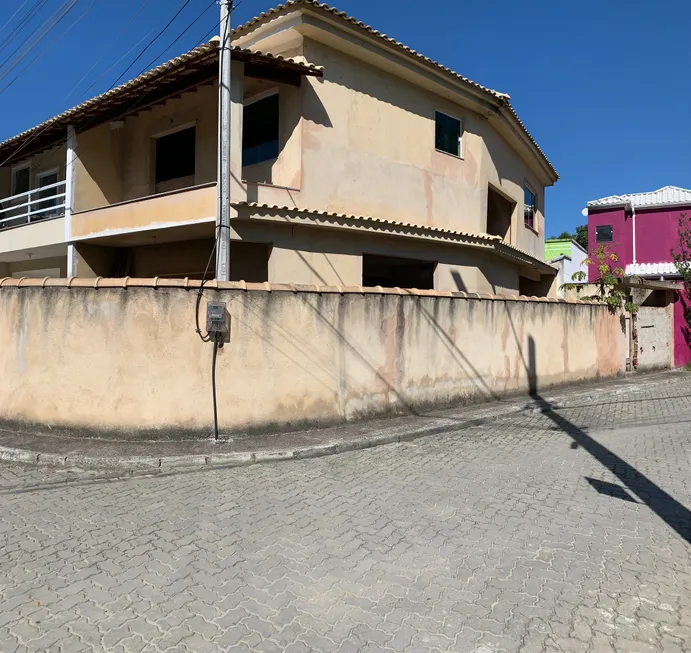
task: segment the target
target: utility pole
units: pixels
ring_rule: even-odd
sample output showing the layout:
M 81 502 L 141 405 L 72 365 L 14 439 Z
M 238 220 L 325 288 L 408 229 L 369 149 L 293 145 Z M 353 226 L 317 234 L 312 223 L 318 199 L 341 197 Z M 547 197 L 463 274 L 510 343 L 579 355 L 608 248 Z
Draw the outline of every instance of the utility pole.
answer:
M 219 0 L 220 8 L 219 78 L 219 116 L 218 139 L 217 210 L 217 237 L 216 278 L 220 281 L 228 281 L 230 277 L 230 150 L 231 82 L 231 19 L 234 0 Z

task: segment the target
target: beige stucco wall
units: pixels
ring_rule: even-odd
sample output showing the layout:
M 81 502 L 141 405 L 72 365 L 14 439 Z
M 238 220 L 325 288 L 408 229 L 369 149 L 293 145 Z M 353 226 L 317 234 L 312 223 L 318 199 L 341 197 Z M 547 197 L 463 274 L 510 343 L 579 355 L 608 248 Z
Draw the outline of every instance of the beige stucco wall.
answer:
M 5 264 L 4 270 L 0 270 L 4 274 L 1 276 L 11 276 L 18 277 L 25 273 L 27 277 L 37 278 L 39 270 L 42 276 L 45 271 L 52 271 L 45 276 L 58 278 L 66 276 L 67 256 L 61 256 L 53 257 L 48 257 L 26 260 L 27 261 L 12 262 Z
M 215 290 L 204 289 L 204 299 L 226 301 L 231 318 L 232 341 L 220 351 L 217 370 L 220 425 L 224 432 L 330 423 L 527 391 L 534 377 L 539 390 L 551 384 L 613 376 L 624 371 L 620 321 L 603 306 L 443 297 L 423 297 L 357 293 Z M 136 431 L 159 429 L 161 435 L 173 437 L 181 433 L 208 434 L 211 427 L 210 390 L 211 346 L 198 340 L 192 319 L 197 293 L 195 289 L 161 288 L 4 287 L 0 287 L 0 420 L 60 427 Z
M 268 281 L 275 283 L 291 283 L 321 285 L 362 285 L 362 253 L 401 257 L 438 262 L 435 277 L 435 290 L 456 291 L 519 295 L 518 267 L 508 261 L 486 251 L 420 239 L 403 238 L 376 234 L 357 233 L 328 229 L 301 227 L 256 221 L 233 222 L 233 237 L 253 242 L 272 243 Z
M 65 219 L 61 217 L 43 220 L 9 229 L 0 230 L 0 254 L 24 250 L 33 251 L 37 248 L 65 242 Z
M 305 38 L 304 51 L 307 60 L 325 67 L 324 80 L 306 78 L 303 83 L 303 181 L 300 200 L 303 207 L 378 217 L 481 233 L 486 231 L 488 183 L 515 203 L 510 241 L 542 259 L 544 235 L 544 192 L 542 186 L 519 155 L 497 133 L 485 118 L 451 101 L 318 42 Z M 462 158 L 457 158 L 434 149 L 434 125 L 435 109 L 462 119 L 464 129 Z M 527 181 L 538 196 L 537 234 L 524 226 L 523 219 L 523 186 Z
M 89 237 L 121 234 L 135 230 L 161 228 L 198 220 L 215 220 L 216 210 L 216 186 L 212 185 L 188 190 L 149 197 L 143 200 L 126 202 L 113 206 L 73 214 L 71 221 L 71 239 Z

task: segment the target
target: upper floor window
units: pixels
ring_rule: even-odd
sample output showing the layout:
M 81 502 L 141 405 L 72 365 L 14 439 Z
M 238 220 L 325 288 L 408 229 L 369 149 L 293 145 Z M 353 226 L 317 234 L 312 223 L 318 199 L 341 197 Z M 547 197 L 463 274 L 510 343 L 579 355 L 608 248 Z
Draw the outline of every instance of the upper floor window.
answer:
M 244 106 L 243 115 L 242 154 L 242 165 L 247 166 L 271 160 L 276 159 L 279 153 L 279 93 L 273 94 L 248 104 Z
M 28 192 L 30 189 L 30 166 L 27 164 L 13 168 L 12 173 L 12 195 L 20 194 Z
M 536 207 L 536 195 L 528 186 L 524 186 L 524 224 L 532 229 L 536 229 L 535 221 Z
M 457 157 L 462 157 L 462 125 L 461 120 L 438 111 L 435 111 L 435 149 L 447 153 Z
M 194 184 L 195 166 L 196 127 L 189 127 L 156 138 L 155 149 L 155 183 L 157 192 L 163 192 L 192 185 Z
M 596 243 L 612 242 L 613 238 L 613 229 L 612 225 L 600 225 L 596 227 Z

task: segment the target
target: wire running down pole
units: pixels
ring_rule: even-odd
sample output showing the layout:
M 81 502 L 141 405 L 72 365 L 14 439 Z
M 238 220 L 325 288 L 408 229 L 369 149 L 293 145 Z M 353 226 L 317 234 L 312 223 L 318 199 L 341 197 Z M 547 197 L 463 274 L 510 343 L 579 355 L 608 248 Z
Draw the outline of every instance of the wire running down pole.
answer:
M 218 243 L 217 252 L 216 279 L 222 281 L 228 281 L 230 277 L 230 150 L 231 84 L 231 19 L 233 8 L 233 0 L 220 0 L 220 17 L 219 72 L 219 108 L 218 179 L 217 234 Z

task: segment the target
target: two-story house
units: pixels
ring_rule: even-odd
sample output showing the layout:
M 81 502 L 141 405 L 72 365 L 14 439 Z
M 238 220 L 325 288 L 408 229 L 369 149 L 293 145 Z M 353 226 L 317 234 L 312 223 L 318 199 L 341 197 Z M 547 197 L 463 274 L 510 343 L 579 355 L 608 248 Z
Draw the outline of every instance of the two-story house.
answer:
M 653 281 L 679 281 L 680 277 L 671 255 L 672 250 L 679 251 L 679 219 L 682 214 L 691 214 L 691 190 L 671 186 L 667 186 L 655 191 L 611 196 L 587 202 L 589 248 L 591 252 L 600 244 L 604 244 L 619 257 L 617 265 L 623 269 L 627 277 L 636 277 Z M 677 367 L 691 363 L 691 336 L 683 314 L 690 300 L 677 292 L 674 298 L 674 361 Z M 591 282 L 598 277 L 597 261 L 591 261 L 588 271 L 588 277 Z M 667 301 L 665 293 L 661 292 L 651 294 L 650 301 L 661 303 Z
M 415 287 L 423 289 L 539 295 L 554 294 L 556 269 L 544 262 L 544 189 L 557 181 L 557 173 L 513 109 L 508 96 L 479 85 L 353 19 L 313 0 L 293 0 L 233 30 L 231 101 L 231 280 L 326 285 Z M 216 39 L 0 144 L 0 215 L 0 276 L 122 276 L 213 277 L 217 205 L 218 83 L 218 43 Z

